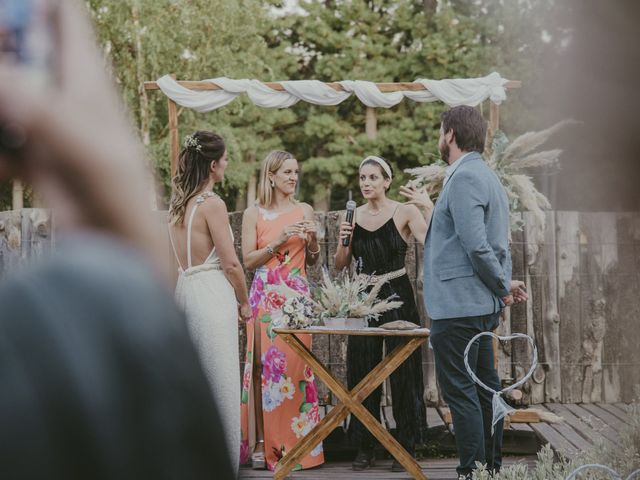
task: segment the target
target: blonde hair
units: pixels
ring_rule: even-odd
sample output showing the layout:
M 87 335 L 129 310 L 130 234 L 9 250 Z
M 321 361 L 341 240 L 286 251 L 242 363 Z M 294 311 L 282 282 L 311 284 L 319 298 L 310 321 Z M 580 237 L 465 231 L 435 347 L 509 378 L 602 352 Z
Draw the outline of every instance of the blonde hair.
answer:
M 282 166 L 285 161 L 291 159 L 296 159 L 290 152 L 275 150 L 270 152 L 264 159 L 261 166 L 260 176 L 258 184 L 258 204 L 263 207 L 268 208 L 272 202 L 274 189 L 269 178 L 269 173 L 276 173 Z M 293 203 L 297 201 L 292 198 Z

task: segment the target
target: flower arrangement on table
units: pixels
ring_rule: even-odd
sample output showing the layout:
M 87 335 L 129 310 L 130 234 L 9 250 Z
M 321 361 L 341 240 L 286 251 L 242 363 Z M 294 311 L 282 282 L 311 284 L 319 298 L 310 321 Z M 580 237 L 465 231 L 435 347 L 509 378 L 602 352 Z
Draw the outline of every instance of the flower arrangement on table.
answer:
M 351 275 L 348 269 L 344 269 L 332 280 L 326 268 L 322 268 L 323 277 L 321 285 L 315 288 L 313 292 L 314 299 L 321 319 L 332 318 L 349 318 L 378 319 L 381 314 L 398 308 L 404 303 L 395 299 L 395 295 L 384 299 L 377 298 L 384 281 L 379 281 L 368 291 L 373 276 L 364 274 Z
M 371 276 L 362 274 L 352 275 L 345 269 L 332 280 L 327 269 L 323 268 L 322 282 L 312 290 L 311 298 L 307 296 L 301 295 L 284 284 L 280 285 L 277 290 L 289 298 L 282 304 L 282 315 L 273 318 L 273 328 L 307 328 L 318 324 L 328 318 L 350 318 L 377 319 L 383 313 L 399 308 L 404 302 L 396 300 L 391 296 L 385 299 L 379 299 L 378 294 L 384 282 L 378 282 L 368 291 L 371 284 Z

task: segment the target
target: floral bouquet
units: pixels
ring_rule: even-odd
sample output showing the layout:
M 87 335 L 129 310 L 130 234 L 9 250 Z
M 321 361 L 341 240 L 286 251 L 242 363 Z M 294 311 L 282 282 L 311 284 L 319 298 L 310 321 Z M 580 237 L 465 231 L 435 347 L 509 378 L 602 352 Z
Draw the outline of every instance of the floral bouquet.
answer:
M 378 299 L 378 294 L 384 282 L 377 282 L 370 291 L 367 291 L 371 283 L 371 276 L 363 274 L 351 276 L 345 268 L 335 279 L 331 278 L 326 268 L 323 268 L 323 282 L 314 291 L 315 308 L 318 315 L 321 319 L 333 317 L 376 319 L 383 313 L 399 308 L 404 302 L 395 300 L 393 296 L 383 299 Z
M 307 328 L 318 323 L 319 318 L 316 313 L 315 304 L 310 298 L 302 295 L 296 295 L 288 297 L 282 306 L 282 316 L 274 317 L 272 325 L 277 328 Z

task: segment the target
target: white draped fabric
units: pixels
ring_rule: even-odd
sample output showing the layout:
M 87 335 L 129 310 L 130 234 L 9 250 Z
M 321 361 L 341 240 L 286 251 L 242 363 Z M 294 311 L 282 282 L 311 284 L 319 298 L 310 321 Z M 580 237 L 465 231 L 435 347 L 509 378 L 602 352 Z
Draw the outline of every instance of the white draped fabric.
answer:
M 337 105 L 354 94 L 365 106 L 379 108 L 389 108 L 401 102 L 405 97 L 417 102 L 426 102 L 441 101 L 450 106 L 463 105 L 475 106 L 488 98 L 494 103 L 499 104 L 506 99 L 505 83 L 509 81 L 494 72 L 485 77 L 470 79 L 453 79 L 437 80 L 419 79 L 414 82 L 422 84 L 427 90 L 415 91 L 381 92 L 373 82 L 347 80 L 339 82 L 345 91 L 336 91 L 325 83 L 315 80 L 287 81 L 280 82 L 285 91 L 274 90 L 258 80 L 244 79 L 237 80 L 224 77 L 205 80 L 219 86 L 220 90 L 209 90 L 197 91 L 188 89 L 182 86 L 167 74 L 156 81 L 164 94 L 180 105 L 201 112 L 211 111 L 225 106 L 242 93 L 246 93 L 254 104 L 268 108 L 287 108 L 301 100 L 318 105 Z

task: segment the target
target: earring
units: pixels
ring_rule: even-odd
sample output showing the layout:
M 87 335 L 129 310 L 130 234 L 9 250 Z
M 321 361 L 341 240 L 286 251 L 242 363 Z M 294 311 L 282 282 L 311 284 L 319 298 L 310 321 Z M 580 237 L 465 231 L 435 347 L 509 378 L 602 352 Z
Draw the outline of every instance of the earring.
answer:
M 270 182 L 271 187 L 273 188 L 275 185 L 274 181 L 272 179 Z

